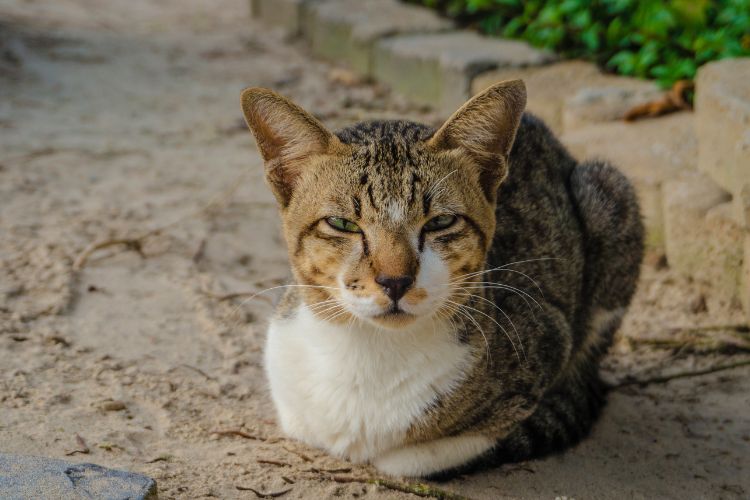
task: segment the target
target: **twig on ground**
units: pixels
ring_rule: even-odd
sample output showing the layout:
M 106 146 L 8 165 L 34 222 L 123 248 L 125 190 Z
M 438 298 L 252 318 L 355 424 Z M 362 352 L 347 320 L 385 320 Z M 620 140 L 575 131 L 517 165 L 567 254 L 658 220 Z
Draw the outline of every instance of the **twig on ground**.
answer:
M 687 378 L 700 376 L 718 372 L 750 365 L 750 359 L 744 360 L 733 363 L 716 365 L 705 369 L 698 370 L 677 372 L 672 374 L 652 377 L 643 379 L 626 379 L 609 387 L 612 391 L 620 388 L 634 385 L 643 386 L 654 384 L 659 384 L 666 383 L 672 380 L 683 378 Z
M 633 338 L 629 337 L 625 340 L 632 345 L 646 345 L 663 348 L 702 353 L 710 353 L 731 354 L 750 351 L 750 328 L 744 325 L 712 325 L 703 327 L 669 328 L 669 337 L 643 338 Z
M 237 178 L 229 187 L 212 198 L 208 203 L 198 210 L 162 226 L 144 232 L 137 236 L 129 237 L 110 238 L 94 242 L 90 244 L 78 255 L 73 264 L 73 271 L 77 272 L 84 268 L 91 255 L 99 250 L 115 246 L 123 246 L 127 250 L 132 250 L 137 252 L 142 257 L 146 257 L 142 249 L 144 241 L 150 237 L 155 236 L 172 227 L 194 217 L 204 214 L 208 214 L 222 207 L 228 203 L 232 196 L 242 184 L 241 180 L 247 174 L 247 170 Z
M 225 294 L 217 294 L 208 290 L 202 289 L 200 292 L 207 296 L 221 302 L 243 297 L 250 297 L 255 296 L 256 299 L 261 300 L 270 304 L 273 304 L 273 300 L 269 297 L 261 295 L 257 292 L 233 292 Z
M 254 493 L 258 498 L 275 498 L 280 497 L 290 492 L 294 488 L 290 488 L 276 492 L 263 493 L 251 487 L 236 485 L 235 488 L 240 491 L 250 491 Z
M 137 252 L 140 256 L 145 258 L 142 248 L 143 240 L 150 236 L 157 234 L 161 230 L 154 230 L 137 237 L 131 238 L 118 238 L 108 239 L 92 243 L 85 248 L 76 258 L 73 265 L 73 270 L 78 271 L 82 269 L 91 255 L 96 251 L 114 246 L 123 245 L 125 249 Z
M 314 460 L 310 457 L 303 453 L 284 446 L 283 449 L 299 457 L 306 462 L 313 462 Z
M 146 462 L 144 463 L 149 464 L 159 462 L 168 462 L 172 460 L 172 455 L 168 454 L 162 454 L 153 459 Z
M 678 80 L 670 90 L 659 99 L 643 104 L 635 106 L 626 112 L 623 118 L 626 121 L 634 121 L 642 118 L 655 117 L 681 110 L 688 110 L 693 108 L 686 95 L 694 90 L 694 83 L 687 80 Z
M 209 433 L 216 434 L 220 436 L 236 436 L 248 439 L 262 441 L 266 441 L 266 438 L 265 438 L 250 434 L 244 431 L 237 429 L 230 429 L 226 430 L 214 430 Z
M 205 255 L 205 251 L 207 242 L 207 238 L 202 238 L 200 242 L 197 249 L 193 255 L 192 258 L 193 263 L 198 264 L 202 260 Z
M 312 468 L 305 470 L 305 472 L 320 473 L 329 473 L 333 474 L 342 473 L 349 473 L 352 471 L 352 467 L 334 468 L 329 469 L 312 467 Z
M 215 381 L 216 378 L 207 374 L 202 370 L 198 368 L 188 364 L 183 363 L 169 369 L 167 372 L 170 373 L 182 367 L 193 371 L 201 375 L 210 381 Z
M 281 476 L 281 479 L 288 484 L 295 484 L 295 481 L 285 476 Z
M 411 494 L 422 497 L 429 497 L 436 498 L 440 500 L 469 500 L 467 497 L 436 487 L 423 483 L 409 483 L 378 478 L 367 478 L 348 476 L 341 476 L 334 475 L 330 476 L 322 476 L 337 483 L 356 483 L 371 484 L 392 490 Z
M 282 467 L 291 467 L 291 464 L 288 463 L 275 460 L 265 459 L 256 459 L 257 463 L 264 464 L 268 464 L 277 466 Z
M 671 333 L 701 333 L 719 331 L 732 331 L 738 333 L 750 333 L 750 325 L 742 324 L 730 324 L 728 325 L 711 325 L 692 327 L 677 327 L 669 329 Z
M 78 453 L 83 454 L 90 454 L 90 449 L 84 440 L 80 435 L 76 433 L 75 436 L 76 443 L 78 444 L 79 448 L 71 451 L 65 454 L 67 456 L 71 456 Z

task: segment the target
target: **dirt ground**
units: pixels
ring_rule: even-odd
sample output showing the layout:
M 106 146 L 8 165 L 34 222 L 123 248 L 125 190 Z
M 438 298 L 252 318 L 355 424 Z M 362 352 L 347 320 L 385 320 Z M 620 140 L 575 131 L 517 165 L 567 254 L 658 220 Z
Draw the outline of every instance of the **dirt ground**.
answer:
M 0 0 L 0 451 L 61 457 L 140 472 L 156 478 L 162 498 L 256 498 L 256 494 L 289 491 L 281 498 L 409 498 L 413 496 L 372 484 L 337 482 L 336 477 L 364 477 L 377 474 L 369 468 L 351 465 L 284 438 L 276 426 L 261 366 L 264 327 L 275 291 L 248 302 L 247 297 L 225 298 L 222 294 L 263 290 L 284 282 L 288 272 L 273 199 L 263 183 L 260 157 L 242 122 L 238 100 L 240 89 L 252 85 L 268 86 L 289 95 L 332 127 L 368 118 L 403 116 L 434 123 L 438 118 L 395 97 L 376 85 L 354 84 L 329 65 L 309 58 L 304 47 L 251 22 L 243 0 Z M 615 389 L 601 421 L 587 440 L 565 454 L 457 479 L 437 486 L 473 498 L 748 498 L 750 488 L 750 366 L 705 375 Z M 748 359 L 720 329 L 707 336 L 688 327 L 737 324 L 742 319 L 732 307 L 704 310 L 706 289 L 673 275 L 657 256 L 650 255 L 636 300 L 604 370 L 612 382 L 734 363 Z M 107 238 L 140 237 L 138 245 L 104 248 L 92 254 L 81 271 L 73 271 L 74 260 L 89 243 Z M 684 347 L 652 344 L 686 337 L 692 342 Z

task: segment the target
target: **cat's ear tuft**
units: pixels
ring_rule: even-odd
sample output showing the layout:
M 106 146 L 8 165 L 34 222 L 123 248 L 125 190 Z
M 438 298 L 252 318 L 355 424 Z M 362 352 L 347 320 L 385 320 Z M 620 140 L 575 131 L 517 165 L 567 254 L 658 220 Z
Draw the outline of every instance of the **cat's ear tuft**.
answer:
M 300 175 L 313 156 L 331 154 L 340 145 L 340 141 L 321 124 L 318 120 L 298 106 L 282 96 L 270 90 L 262 88 L 248 88 L 241 93 L 241 104 L 245 119 L 256 140 L 261 154 L 265 162 L 266 177 L 280 203 L 286 207 Z
M 434 135 L 430 142 L 434 147 L 444 150 L 459 150 L 469 156 L 482 169 L 481 176 L 482 186 L 489 198 L 494 200 L 494 192 L 507 174 L 508 159 L 526 103 L 526 89 L 523 80 L 510 80 L 493 85 L 475 96 L 454 113 Z

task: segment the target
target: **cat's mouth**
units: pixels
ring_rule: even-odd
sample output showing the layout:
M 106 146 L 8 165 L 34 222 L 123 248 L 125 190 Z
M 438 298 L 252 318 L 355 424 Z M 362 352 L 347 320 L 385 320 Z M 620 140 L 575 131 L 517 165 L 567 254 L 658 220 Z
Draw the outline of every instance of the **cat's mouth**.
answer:
M 394 301 L 389 308 L 385 311 L 374 316 L 377 318 L 388 318 L 411 317 L 415 316 L 415 315 L 404 310 Z
M 392 303 L 388 309 L 371 317 L 371 319 L 384 326 L 391 328 L 397 328 L 405 326 L 412 323 L 417 317 L 415 314 L 408 312 L 403 309 L 396 303 Z

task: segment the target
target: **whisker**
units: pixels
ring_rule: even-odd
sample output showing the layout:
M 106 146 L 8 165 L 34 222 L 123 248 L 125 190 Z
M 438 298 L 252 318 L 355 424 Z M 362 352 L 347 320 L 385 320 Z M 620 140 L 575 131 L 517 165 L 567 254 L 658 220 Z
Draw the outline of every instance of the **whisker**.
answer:
M 512 262 L 496 267 L 484 270 L 482 270 L 458 276 L 454 279 L 458 280 L 458 279 L 470 276 L 478 275 L 494 271 L 503 270 L 512 265 L 549 260 L 564 260 L 566 259 L 551 257 L 544 257 L 540 258 L 521 260 Z
M 429 189 L 427 193 L 427 197 L 433 197 L 436 191 L 440 184 L 446 180 L 449 176 L 458 171 L 458 169 L 454 169 L 439 180 Z
M 521 360 L 520 355 L 516 346 L 512 338 L 504 327 L 496 320 L 491 316 L 480 310 L 471 306 L 466 305 L 465 303 L 460 306 L 476 312 L 484 316 L 497 325 L 503 332 L 511 344 L 520 363 Z
M 239 309 L 252 300 L 265 293 L 275 290 L 289 288 L 307 288 L 320 289 L 343 290 L 339 287 L 334 287 L 318 285 L 292 284 L 288 284 L 284 285 L 280 285 L 268 288 L 254 293 L 247 298 L 240 302 L 231 312 L 233 316 Z
M 508 320 L 512 327 L 514 331 L 519 342 L 520 347 L 525 361 L 527 358 L 523 345 L 522 340 L 518 331 L 513 322 L 506 312 L 496 304 L 490 300 L 486 298 L 479 295 L 473 294 L 469 292 L 462 292 L 456 295 L 466 296 L 479 299 L 489 304 L 496 309 Z M 508 335 L 506 331 L 506 335 Z
M 503 289 L 516 292 L 530 299 L 541 309 L 544 309 L 539 302 L 532 296 L 525 291 L 510 285 L 505 284 L 497 282 L 466 282 L 471 284 L 473 286 L 461 286 L 456 288 L 468 290 L 469 289 Z
M 477 320 L 467 311 L 462 308 L 466 307 L 456 302 L 450 300 L 446 300 L 446 303 L 453 304 L 456 308 L 456 312 L 460 313 L 469 319 L 477 328 L 480 332 L 484 340 L 486 347 L 486 351 L 488 359 L 488 365 L 491 361 L 491 352 L 488 340 L 483 330 Z

